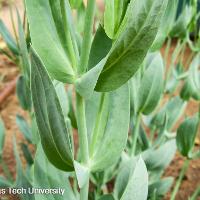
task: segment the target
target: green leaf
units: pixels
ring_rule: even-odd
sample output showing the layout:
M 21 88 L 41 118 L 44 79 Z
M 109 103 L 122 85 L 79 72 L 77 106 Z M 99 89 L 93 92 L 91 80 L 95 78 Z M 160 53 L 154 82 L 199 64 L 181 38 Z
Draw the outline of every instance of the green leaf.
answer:
M 105 1 L 105 5 L 104 20 L 104 26 L 106 33 L 107 34 L 109 38 L 113 39 L 114 38 L 115 28 L 115 2 L 119 2 L 120 1 L 110 0 L 108 1 L 109 0 Z
M 29 110 L 30 112 L 32 105 L 31 96 L 31 92 L 29 86 L 29 81 L 27 81 L 27 78 L 23 75 L 22 75 L 18 78 L 17 82 L 16 89 L 17 96 L 19 100 L 20 106 L 25 110 Z
M 151 122 L 151 127 L 161 128 L 163 125 L 165 120 L 165 116 L 167 115 L 168 121 L 166 126 L 168 131 L 171 130 L 180 118 L 184 111 L 186 107 L 186 103 L 179 97 L 175 97 L 171 99 L 167 102 L 159 112 L 159 113 L 154 116 Z
M 69 103 L 69 111 L 68 116 L 70 120 L 73 127 L 73 128 L 77 129 L 77 123 L 76 119 L 75 112 L 73 104 L 73 88 L 71 87 L 70 86 L 67 92 L 68 99 Z
M 101 196 L 98 200 L 115 200 L 113 196 L 114 195 L 109 194 Z
M 194 116 L 196 117 L 189 118 L 184 121 L 179 127 L 177 131 L 177 135 L 176 139 L 177 147 L 180 153 L 184 156 L 189 157 L 192 150 L 194 146 L 195 139 L 198 131 L 199 120 L 198 116 Z
M 91 97 L 92 95 L 99 76 L 102 70 L 107 59 L 108 58 L 105 58 L 101 60 L 96 66 L 91 69 L 86 73 L 82 76 L 76 80 L 75 87 L 76 85 L 76 90 L 80 95 L 86 99 L 92 98 Z
M 137 161 L 135 157 L 131 157 L 133 158 L 128 158 L 128 160 L 124 162 L 123 161 L 119 170 L 119 172 L 116 179 L 114 190 L 114 194 L 116 199 L 120 199 L 122 196 L 128 184 L 130 176 L 131 176 L 131 174 L 134 170 L 136 166 Z
M 120 157 L 120 155 L 124 148 L 125 148 L 128 136 L 128 131 L 130 112 L 129 90 L 128 83 L 117 90 L 110 93 L 105 94 L 101 97 L 103 98 L 99 105 L 100 111 L 102 112 L 98 112 L 95 120 L 95 124 L 92 136 L 90 147 L 91 167 L 92 171 L 100 171 L 114 164 Z M 109 146 L 109 151 L 107 150 Z
M 29 189 L 27 188 L 32 188 L 32 186 L 28 180 L 28 179 L 25 175 L 24 173 L 22 164 L 19 156 L 19 151 L 18 153 L 17 146 L 15 138 L 13 142 L 14 148 L 14 153 L 16 161 L 17 165 L 16 163 L 16 168 L 17 174 L 16 181 L 13 187 L 14 188 L 23 188 L 27 190 Z M 20 196 L 21 198 L 19 199 L 24 200 L 35 200 L 34 195 L 27 193 L 25 194 L 21 194 Z
M 150 149 L 142 153 L 142 156 L 146 164 L 148 170 L 152 171 L 155 170 L 164 170 L 170 163 L 173 159 L 175 155 L 176 151 L 176 144 L 175 140 L 170 140 L 161 146 L 157 149 Z
M 80 7 L 82 3 L 82 0 L 69 0 L 70 4 L 72 8 L 76 9 Z
M 56 91 L 52 82 L 48 75 L 47 71 L 45 69 L 43 64 L 32 48 L 31 51 L 31 62 L 32 66 L 31 71 L 31 85 L 32 99 L 35 112 L 36 119 L 41 139 L 42 144 L 45 152 L 49 160 L 58 168 L 67 171 L 73 171 L 73 158 L 71 146 L 69 133 L 65 123 L 65 121 L 61 106 Z
M 23 143 L 22 142 L 21 147 L 22 151 L 25 159 L 26 159 L 27 164 L 30 166 L 34 163 L 33 158 L 32 156 L 29 148 L 28 145 L 27 145 Z
M 30 81 L 30 61 L 27 47 L 26 38 L 23 28 L 23 27 L 19 14 L 18 9 L 17 11 L 18 27 L 19 43 L 19 47 L 22 63 L 22 67 L 24 75 L 28 81 L 29 79 Z M 28 87 L 29 85 L 29 81 L 25 84 L 27 84 Z M 28 94 L 27 94 L 28 96 L 30 95 Z
M 33 113 L 31 117 L 31 128 L 32 138 L 32 142 L 33 144 L 37 145 L 40 139 L 39 132 L 36 121 L 35 114 Z
M 121 200 L 145 200 L 147 199 L 148 191 L 148 176 L 147 169 L 144 162 L 142 158 L 140 157 L 136 164 L 134 171 L 130 174 L 128 183 L 120 199 Z
M 66 35 L 61 13 L 60 0 L 40 0 L 34 1 L 30 0 L 26 0 L 27 15 L 28 17 L 30 29 L 31 38 L 33 46 L 36 50 L 40 56 L 45 66 L 52 77 L 62 82 L 74 83 L 75 78 L 74 72 L 67 55 L 68 49 L 66 39 Z
M 159 181 L 153 183 L 149 185 L 149 192 L 148 196 L 150 196 L 150 197 L 156 194 L 157 199 L 158 198 L 162 197 L 169 191 L 172 186 L 174 179 L 175 178 L 169 177 L 167 178 L 165 178 Z
M 6 43 L 8 47 L 14 55 L 18 55 L 19 54 L 19 50 L 15 41 L 8 29 L 6 27 L 3 21 L 0 18 L 0 33 L 2 37 Z
M 89 70 L 97 65 L 107 54 L 111 48 L 112 44 L 112 40 L 108 38 L 105 32 L 105 31 L 101 25 L 100 24 L 97 30 L 93 40 L 91 49 L 90 54 L 89 62 L 88 67 Z
M 130 0 L 112 0 L 108 1 L 105 1 L 105 5 L 104 20 L 104 25 L 105 31 L 109 38 L 114 39 L 115 39 L 116 36 L 119 29 L 120 29 L 120 25 L 123 24 L 122 22 L 125 16 L 127 9 L 128 5 L 130 2 Z
M 192 7 L 187 5 L 184 8 L 184 9 L 181 14 L 178 18 L 174 24 L 170 33 L 170 36 L 173 37 L 185 38 L 187 33 L 187 29 L 190 22 L 192 18 Z
M 68 98 L 66 90 L 64 84 L 60 82 L 56 81 L 54 81 L 54 86 L 56 90 L 57 95 L 59 99 L 60 104 L 62 109 L 62 111 L 66 120 L 67 116 L 68 118 L 69 111 Z
M 141 79 L 141 70 L 138 70 L 134 76 L 134 77 L 130 79 L 130 95 L 131 111 L 131 116 L 136 115 L 139 109 L 138 110 L 139 102 L 139 97 L 138 99 L 139 90 Z
M 158 103 L 162 94 L 163 90 L 163 82 L 164 70 L 162 57 L 160 53 L 156 53 L 152 55 L 151 56 L 151 61 L 147 63 L 146 69 L 141 80 L 140 86 L 139 89 L 139 93 L 138 108 L 140 112 L 144 114 L 148 114 L 152 112 L 154 110 Z
M 30 128 L 26 120 L 21 115 L 17 115 L 16 118 L 16 122 L 20 130 L 26 139 L 29 143 L 32 143 L 32 133 Z
M 200 72 L 199 68 L 200 64 L 200 54 L 198 54 L 194 59 L 191 64 L 190 67 L 189 72 L 189 76 L 188 76 L 184 85 L 181 91 L 181 95 L 180 93 L 181 98 L 187 101 L 192 97 L 194 99 L 198 101 L 200 100 Z
M 10 182 L 2 176 L 0 176 L 0 188 L 10 188 L 12 185 L 12 183 Z
M 95 127 L 96 118 L 98 115 L 99 109 L 101 98 L 103 98 L 101 94 L 96 92 L 95 91 L 91 98 L 86 100 L 86 122 L 87 126 L 88 140 L 91 141 L 91 136 L 92 138 L 93 131 Z M 107 109 L 107 107 L 106 105 L 103 107 L 106 107 L 105 109 Z M 105 116 L 104 117 L 105 119 Z
M 59 189 L 59 188 L 64 190 L 64 194 L 51 194 L 47 195 L 42 193 L 35 195 L 35 199 L 38 200 L 76 200 L 75 196 L 71 187 L 69 180 L 69 175 L 66 173 L 54 167 L 48 160 L 43 151 L 41 144 L 39 144 L 37 148 L 36 157 L 35 156 L 34 175 L 34 188 L 49 189 Z
M 164 43 L 171 30 L 173 26 L 173 24 L 175 20 L 177 12 L 178 0 L 169 0 L 168 3 L 167 7 L 165 11 L 165 13 L 162 18 L 158 31 L 156 38 L 151 48 L 152 51 L 156 51 L 160 49 Z
M 112 90 L 116 89 L 128 81 L 136 72 L 139 68 L 143 61 L 146 55 L 156 36 L 157 32 L 160 22 L 160 20 L 165 10 L 167 2 L 166 0 L 162 1 L 158 0 L 132 0 L 128 8 L 127 21 L 126 25 L 115 41 L 111 50 L 108 55 L 108 59 L 101 73 L 96 86 L 95 90 L 103 92 Z
M 1 118 L 0 119 L 0 159 L 2 157 L 3 151 L 5 140 L 5 131 L 4 124 Z
M 101 72 L 106 62 L 107 58 L 106 56 L 110 49 L 112 44 L 112 42 L 106 35 L 104 30 L 100 24 L 99 27 L 95 35 L 90 53 L 90 57 L 88 66 L 89 70 L 89 71 L 76 80 L 76 89 L 80 95 L 84 97 L 85 99 L 89 99 L 93 93 L 98 79 Z
M 74 165 L 77 179 L 79 187 L 79 188 L 83 188 L 87 182 L 87 181 L 89 178 L 89 173 L 90 175 L 89 168 L 86 167 L 75 161 L 74 160 Z

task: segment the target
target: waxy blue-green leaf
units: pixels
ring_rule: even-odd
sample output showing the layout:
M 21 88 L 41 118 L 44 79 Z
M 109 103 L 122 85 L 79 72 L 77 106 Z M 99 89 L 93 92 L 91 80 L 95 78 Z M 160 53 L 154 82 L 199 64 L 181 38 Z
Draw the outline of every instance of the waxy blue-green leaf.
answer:
M 99 111 L 99 107 L 101 99 L 101 94 L 96 92 L 94 92 L 91 98 L 87 99 L 86 102 L 86 118 L 87 130 L 89 143 L 90 143 L 92 134 L 93 134 L 93 131 L 95 127 L 96 117 L 98 115 Z
M 88 178 L 89 180 L 89 175 L 90 173 L 89 168 L 86 167 L 79 163 L 80 162 L 74 161 L 74 166 L 77 179 L 79 187 L 79 188 L 83 188 L 87 182 Z
M 115 183 L 114 191 L 114 195 L 116 199 L 120 199 L 122 196 L 125 190 L 132 172 L 134 171 L 137 162 L 137 158 L 135 157 L 130 157 L 132 158 L 127 157 L 129 158 L 125 161 L 122 161 L 122 163 L 119 169 Z
M 189 118 L 184 121 L 179 127 L 177 131 L 177 135 L 176 139 L 177 147 L 179 151 L 183 156 L 187 157 L 191 156 L 188 154 L 190 154 L 194 146 L 195 139 L 197 134 L 199 122 L 199 120 L 198 116 L 194 116 L 196 117 Z
M 26 161 L 29 166 L 32 166 L 34 162 L 33 157 L 30 150 L 28 145 L 23 143 L 19 146 L 21 146 L 21 149 L 23 153 L 23 155 Z
M 185 38 L 187 33 L 187 29 L 192 17 L 192 7 L 187 5 L 184 8 L 184 9 L 181 14 L 175 22 L 170 33 L 170 36 L 173 37 Z
M 5 131 L 4 124 L 1 118 L 0 119 L 0 160 L 2 158 L 3 148 L 4 148 L 5 136 Z
M 73 100 L 73 87 L 69 87 L 67 93 L 68 101 L 69 109 L 68 116 L 71 122 L 71 124 L 73 127 L 73 128 L 77 129 L 77 122 L 76 118 L 75 113 L 73 102 L 74 98 Z
M 114 195 L 109 194 L 101 196 L 98 200 L 115 200 L 113 196 Z
M 95 34 L 92 44 L 90 54 L 89 60 L 88 67 L 89 70 L 97 65 L 107 54 L 111 48 L 112 44 L 112 40 L 106 35 L 105 31 L 101 25 L 102 24 L 100 24 Z
M 125 16 L 129 2 L 131 1 L 129 0 L 106 0 L 105 3 L 104 21 L 104 27 L 105 31 L 109 38 L 114 39 L 120 27 L 121 23 L 123 20 Z
M 95 90 L 103 92 L 108 91 L 116 89 L 128 81 L 136 72 L 139 68 L 143 61 L 147 53 L 155 38 L 160 24 L 161 18 L 164 13 L 167 4 L 167 0 L 162 1 L 160 0 L 132 0 L 128 8 L 127 12 L 127 21 L 125 26 L 115 41 L 111 50 L 108 56 L 108 59 L 101 73 L 96 86 Z
M 137 70 L 139 71 L 134 75 L 134 77 L 130 79 L 130 96 L 131 112 L 131 117 L 133 112 L 134 115 L 136 115 L 139 109 L 138 108 L 139 104 L 138 100 L 139 102 L 138 93 L 139 95 L 139 90 L 141 79 L 141 70 Z
M 146 200 L 148 195 L 148 174 L 146 166 L 142 158 L 140 157 L 135 166 L 134 168 L 134 165 L 132 170 L 131 168 L 131 173 L 130 173 L 128 182 L 126 187 L 120 199 L 121 200 Z
M 104 109 L 100 109 L 102 112 L 97 112 L 96 121 L 92 135 L 91 139 L 90 150 L 91 167 L 92 171 L 100 171 L 113 165 L 120 157 L 120 155 L 124 148 L 125 148 L 128 136 L 128 131 L 130 112 L 129 88 L 128 83 L 117 90 L 110 93 L 103 94 L 103 98 L 104 100 L 100 103 L 99 107 L 105 106 Z M 108 149 L 109 146 L 109 151 Z
M 16 141 L 15 137 L 13 141 L 14 149 L 14 153 L 16 161 L 16 173 L 17 175 L 16 180 L 13 186 L 13 188 L 23 188 L 28 190 L 28 188 L 32 188 L 32 186 L 25 174 L 23 170 L 22 162 L 21 162 L 18 150 L 17 147 Z M 23 200 L 35 200 L 35 199 L 34 195 L 27 193 L 23 193 L 25 194 L 20 194 L 20 199 Z
M 159 27 L 157 35 L 155 40 L 151 48 L 152 51 L 155 51 L 160 49 L 165 41 L 165 40 L 169 34 L 171 30 L 176 17 L 177 12 L 178 0 L 169 0 L 168 3 L 167 7 L 165 11 L 165 13 L 162 18 L 161 23 Z
M 56 81 L 54 81 L 54 86 L 56 90 L 57 95 L 59 99 L 60 104 L 64 115 L 65 119 L 68 117 L 69 111 L 68 97 L 67 94 L 64 84 L 60 82 Z
M 27 78 L 23 75 L 22 75 L 18 78 L 16 86 L 16 91 L 17 95 L 20 105 L 24 110 L 29 110 L 30 112 L 32 105 L 31 96 L 31 92 L 29 86 L 29 82 Z
M 73 158 L 70 139 L 69 132 L 67 127 L 65 121 L 61 106 L 56 91 L 52 82 L 43 64 L 38 56 L 32 48 L 31 50 L 31 85 L 32 99 L 35 112 L 36 119 L 41 139 L 42 144 L 45 152 L 49 160 L 58 168 L 67 171 L 73 171 Z
M 52 77 L 62 82 L 74 83 L 75 76 L 68 57 L 67 54 L 68 50 L 66 38 L 66 35 L 61 13 L 60 0 L 40 0 L 34 1 L 30 0 L 26 0 L 26 5 L 31 37 L 32 42 L 33 46 L 36 50 L 41 58 L 45 66 Z
M 21 19 L 19 15 L 18 9 L 17 11 L 18 27 L 19 42 L 19 46 L 21 58 L 22 66 L 23 73 L 25 77 L 27 80 L 27 87 L 29 87 L 30 73 L 30 62 L 27 46 L 26 40 L 26 36 L 24 31 Z M 27 96 L 30 96 L 28 93 Z
M 76 200 L 76 198 L 72 189 L 68 178 L 69 178 L 68 174 L 54 167 L 48 160 L 42 148 L 41 144 L 39 144 L 37 148 L 34 167 L 34 177 L 33 184 L 34 188 L 49 189 L 64 189 L 64 194 L 50 194 L 48 195 L 40 193 L 35 195 L 35 199 L 38 200 Z
M 16 122 L 21 132 L 24 136 L 28 142 L 32 143 L 32 133 L 28 123 L 27 122 L 21 115 L 17 115 L 16 118 Z
M 188 76 L 184 85 L 181 91 L 181 95 L 180 93 L 181 98 L 182 98 L 187 101 L 191 98 L 192 98 L 198 101 L 200 100 L 200 72 L 199 68 L 200 64 L 200 54 L 198 54 L 194 59 L 191 64 L 190 67 L 189 72 L 189 76 Z
M 7 179 L 2 176 L 0 176 L 0 188 L 3 188 L 1 189 L 6 188 L 11 188 L 12 187 L 12 183 L 7 180 Z
M 154 116 L 151 122 L 151 127 L 161 128 L 163 125 L 165 118 L 166 114 L 168 119 L 167 122 L 167 130 L 170 131 L 176 123 L 179 120 L 183 113 L 186 107 L 186 105 L 187 103 L 183 101 L 180 97 L 175 97 L 171 99 L 167 102 L 159 112 L 159 113 Z
M 161 146 L 157 149 L 149 149 L 141 154 L 146 164 L 148 170 L 152 171 L 155 170 L 164 170 L 170 163 L 173 159 L 175 155 L 176 151 L 176 144 L 175 140 L 170 140 Z
M 144 114 L 148 114 L 152 112 L 155 108 L 157 105 L 159 101 L 163 91 L 164 69 L 162 57 L 160 53 L 156 53 L 152 55 L 151 61 L 147 63 L 146 69 L 141 80 L 139 89 L 138 90 L 139 99 L 138 100 L 138 111 Z
M 156 199 L 157 197 L 158 199 L 162 197 L 164 197 L 165 194 L 169 191 L 172 186 L 174 179 L 175 178 L 169 177 L 167 178 L 165 178 L 159 181 L 153 183 L 149 185 L 149 193 L 148 195 L 151 199 L 151 195 L 152 196 L 156 195 Z
M 2 37 L 6 43 L 8 47 L 14 55 L 18 55 L 19 54 L 19 50 L 15 41 L 11 34 L 1 19 L 0 20 L 0 33 Z
M 108 58 L 104 58 L 96 66 L 91 69 L 86 73 L 76 80 L 75 84 L 76 88 L 76 90 L 80 95 L 86 99 L 92 98 L 91 97 L 93 93 L 99 76 L 102 70 L 107 59 Z
M 100 74 L 104 66 L 107 59 L 106 56 L 110 49 L 112 44 L 112 42 L 106 35 L 104 30 L 100 24 L 99 27 L 94 37 L 90 53 L 90 55 L 88 67 L 89 71 L 76 80 L 76 89 L 79 93 L 82 96 L 88 100 L 91 96 L 93 92 Z
M 72 8 L 76 9 L 80 7 L 83 1 L 84 0 L 69 0 L 69 2 Z

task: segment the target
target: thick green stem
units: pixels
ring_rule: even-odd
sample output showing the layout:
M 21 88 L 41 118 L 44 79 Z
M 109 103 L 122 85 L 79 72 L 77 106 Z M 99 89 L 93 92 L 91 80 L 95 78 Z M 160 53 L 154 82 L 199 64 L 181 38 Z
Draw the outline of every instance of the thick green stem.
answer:
M 89 55 L 91 47 L 92 37 L 93 27 L 95 12 L 95 0 L 88 0 L 88 3 L 85 18 L 84 32 L 82 45 L 81 50 L 81 55 L 79 69 L 79 73 L 81 74 L 85 72 L 87 68 L 89 57 Z
M 82 161 L 84 164 L 88 164 L 89 158 L 88 142 L 87 129 L 86 125 L 85 108 L 85 101 L 77 92 L 76 97 L 76 101 L 77 117 L 78 131 L 79 135 L 79 139 L 80 151 L 82 159 Z
M 173 54 L 172 55 L 171 61 L 169 67 L 169 69 L 168 69 L 166 78 L 165 83 L 165 88 L 168 81 L 171 76 L 176 60 L 178 57 L 182 48 L 185 43 L 184 41 L 181 45 L 181 41 L 180 39 L 177 43 L 176 47 Z
M 89 186 L 89 177 L 87 181 L 87 182 L 84 186 L 80 191 L 80 200 L 88 200 Z
M 13 178 L 11 173 L 7 165 L 1 157 L 0 164 L 1 166 L 5 175 L 11 183 L 12 181 L 13 183 Z
M 132 137 L 133 135 L 132 146 L 131 152 L 133 156 L 134 154 L 135 156 L 136 152 L 137 140 L 139 135 L 139 131 L 140 125 L 141 114 L 139 113 L 136 117 L 136 122 L 135 120 L 133 133 Z
M 98 112 L 97 118 L 95 123 L 95 127 L 94 129 L 92 138 L 91 143 L 90 150 L 91 156 L 93 155 L 95 147 L 97 143 L 100 139 L 99 137 L 102 135 L 100 131 L 101 121 L 103 120 L 102 117 L 104 109 L 105 95 L 105 93 L 103 93 L 101 97 L 101 100 Z
M 83 160 L 81 160 L 84 165 L 88 165 L 89 163 L 89 155 L 88 142 L 87 129 L 86 124 L 85 107 L 85 101 L 83 97 L 81 97 L 77 92 L 76 96 L 76 100 L 77 118 L 78 130 L 79 138 L 79 142 L 81 158 Z M 81 189 L 80 194 L 80 200 L 88 200 L 89 181 L 89 176 L 87 182 Z
M 179 176 L 178 181 L 177 179 L 176 184 L 172 193 L 171 196 L 170 200 L 175 200 L 175 198 L 177 194 L 183 179 L 186 172 L 189 166 L 190 160 L 188 159 L 186 159 L 184 163 L 180 173 Z

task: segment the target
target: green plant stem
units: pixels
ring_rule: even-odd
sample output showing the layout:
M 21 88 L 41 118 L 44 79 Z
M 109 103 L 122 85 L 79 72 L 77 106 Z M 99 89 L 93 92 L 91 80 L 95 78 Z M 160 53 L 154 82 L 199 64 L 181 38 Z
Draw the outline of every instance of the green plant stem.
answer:
M 79 135 L 79 143 L 82 157 L 82 161 L 84 164 L 88 164 L 89 160 L 88 140 L 87 131 L 86 123 L 85 110 L 85 101 L 83 97 L 81 97 L 77 92 L 76 96 L 76 100 L 77 116 L 77 120 Z
M 17 33 L 14 19 L 13 12 L 11 4 L 11 2 L 9 2 L 9 9 L 11 21 L 14 34 L 16 42 L 16 43 L 19 49 L 19 43 Z
M 0 164 L 6 177 L 7 177 L 10 182 L 13 182 L 13 178 L 11 173 L 7 165 L 1 157 L 0 162 Z
M 139 131 L 140 125 L 141 114 L 139 112 L 137 116 L 136 115 L 136 120 L 134 125 L 133 136 L 132 143 L 132 147 L 131 151 L 132 155 L 135 155 L 136 153 L 137 140 L 139 135 Z
M 95 0 L 88 0 L 88 3 L 85 17 L 84 32 L 82 45 L 81 49 L 81 53 L 79 69 L 79 73 L 81 74 L 85 72 L 87 68 L 89 58 L 89 54 L 90 52 L 92 39 L 93 27 L 95 12 Z
M 73 46 L 72 39 L 69 29 L 69 25 L 67 17 L 66 8 L 66 2 L 65 0 L 61 0 L 60 2 L 61 6 L 61 9 L 63 21 L 64 25 L 65 35 L 67 42 L 68 51 L 70 59 L 72 63 L 72 66 L 75 70 L 77 65 L 77 60 L 75 55 L 75 51 Z
M 80 200 L 88 200 L 89 186 L 89 179 L 88 177 L 87 182 L 83 187 L 82 189 L 81 187 L 80 194 Z
M 166 47 L 164 55 L 164 58 L 165 66 L 167 66 L 168 56 L 169 58 L 169 53 L 172 41 L 172 39 L 170 38 L 168 38 Z
M 152 144 L 153 142 L 156 129 L 155 125 L 151 130 L 150 133 L 150 140 Z
M 82 163 L 87 166 L 89 163 L 89 155 L 88 142 L 87 129 L 86 124 L 85 107 L 85 101 L 83 97 L 81 97 L 77 92 L 76 97 L 76 102 L 77 116 L 77 120 L 79 139 L 80 153 L 81 155 Z M 80 194 L 80 200 L 88 200 L 89 182 L 89 176 L 87 182 L 81 189 Z
M 170 200 L 175 200 L 175 198 L 176 196 L 182 181 L 185 174 L 189 166 L 190 160 L 188 159 L 186 159 L 183 165 L 180 173 L 179 176 L 178 180 L 176 182 L 175 186 L 171 195 L 171 196 Z
M 102 119 L 102 115 L 104 107 L 105 97 L 105 93 L 103 93 L 101 97 L 100 106 L 98 112 L 97 118 L 95 124 L 95 126 L 92 139 L 91 142 L 90 150 L 91 156 L 92 156 L 94 152 L 95 146 L 96 145 L 101 134 L 99 129 L 100 129 Z
M 188 57 L 188 59 L 186 61 L 185 67 L 189 67 L 190 64 L 192 60 L 195 55 L 195 53 L 193 51 Z
M 192 200 L 196 200 L 197 198 L 200 194 L 200 186 L 198 186 L 196 190 L 194 192 L 191 198 L 189 199 Z
M 171 60 L 168 71 L 167 72 L 166 81 L 165 79 L 165 84 L 164 84 L 166 88 L 166 85 L 170 77 L 171 77 L 172 71 L 174 67 L 176 60 L 179 55 L 183 45 L 179 39 L 177 43 L 177 44 L 174 50 L 174 54 L 173 52 Z

